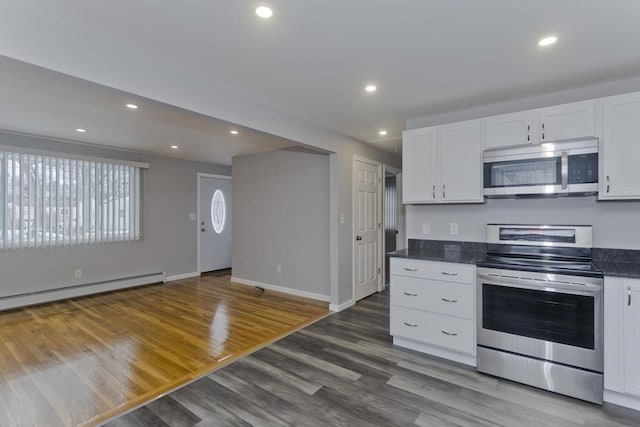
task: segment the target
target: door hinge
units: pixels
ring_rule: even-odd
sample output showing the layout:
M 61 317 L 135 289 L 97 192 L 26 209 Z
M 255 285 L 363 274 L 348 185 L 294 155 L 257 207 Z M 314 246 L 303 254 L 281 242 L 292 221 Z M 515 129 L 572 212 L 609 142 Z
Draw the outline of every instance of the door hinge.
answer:
M 378 269 L 378 274 L 381 274 L 381 270 L 379 266 L 378 268 L 377 271 Z

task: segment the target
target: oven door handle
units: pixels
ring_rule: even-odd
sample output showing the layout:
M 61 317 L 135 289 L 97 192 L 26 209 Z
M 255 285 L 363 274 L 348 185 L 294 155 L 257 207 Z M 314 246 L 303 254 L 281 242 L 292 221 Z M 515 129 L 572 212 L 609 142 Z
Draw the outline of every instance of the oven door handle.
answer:
M 543 291 L 552 292 L 592 296 L 602 291 L 602 286 L 590 284 L 572 284 L 563 282 L 545 281 L 536 281 L 524 279 L 508 277 L 495 276 L 482 273 L 478 273 L 478 277 L 482 283 L 497 285 L 501 286 Z

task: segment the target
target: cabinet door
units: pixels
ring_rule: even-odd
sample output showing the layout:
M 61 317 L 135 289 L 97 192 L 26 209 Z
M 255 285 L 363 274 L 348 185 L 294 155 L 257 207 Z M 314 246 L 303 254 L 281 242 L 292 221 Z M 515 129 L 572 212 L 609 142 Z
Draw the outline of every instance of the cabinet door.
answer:
M 522 112 L 514 113 L 491 117 L 485 119 L 486 127 L 486 148 L 493 148 L 516 145 L 529 144 L 538 142 L 536 128 L 537 130 L 537 114 L 533 111 L 526 111 Z
M 595 100 L 586 101 L 566 104 L 545 108 L 539 110 L 540 121 L 539 138 L 539 142 L 552 141 L 596 136 L 595 113 Z
M 640 92 L 632 93 L 603 99 L 603 135 L 600 158 L 603 163 L 602 172 L 599 179 L 600 185 L 599 199 L 640 199 L 640 169 L 637 162 L 640 157 Z
M 438 146 L 439 152 L 439 196 L 442 202 L 446 203 L 453 202 L 483 202 L 482 173 L 482 157 L 481 120 L 473 120 L 444 126 L 440 128 L 439 142 Z
M 624 296 L 624 368 L 625 392 L 633 395 L 640 396 L 640 281 L 636 280 L 625 279 L 623 288 Z
M 624 303 L 624 279 L 615 277 L 605 277 L 604 282 L 604 388 L 608 390 L 624 393 L 624 385 L 625 381 L 624 368 L 624 319 L 622 307 Z
M 437 142 L 436 128 L 424 128 L 426 129 L 413 130 L 404 132 L 403 137 L 403 185 L 402 189 L 403 203 L 428 203 L 437 201 L 437 192 L 436 172 L 437 160 L 436 156 Z

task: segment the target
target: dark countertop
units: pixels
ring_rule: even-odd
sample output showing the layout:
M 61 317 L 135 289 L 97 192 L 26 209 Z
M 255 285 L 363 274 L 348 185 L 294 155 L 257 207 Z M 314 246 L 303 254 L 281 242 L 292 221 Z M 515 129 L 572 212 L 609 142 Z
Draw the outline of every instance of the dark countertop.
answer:
M 404 249 L 393 252 L 387 254 L 388 256 L 401 258 L 416 259 L 432 261 L 450 262 L 470 264 L 474 264 L 485 256 L 484 252 L 454 250 L 422 249 Z
M 640 279 L 640 264 L 636 263 L 622 262 L 615 262 L 598 260 L 593 263 L 603 272 L 604 276 L 620 277 L 625 278 Z

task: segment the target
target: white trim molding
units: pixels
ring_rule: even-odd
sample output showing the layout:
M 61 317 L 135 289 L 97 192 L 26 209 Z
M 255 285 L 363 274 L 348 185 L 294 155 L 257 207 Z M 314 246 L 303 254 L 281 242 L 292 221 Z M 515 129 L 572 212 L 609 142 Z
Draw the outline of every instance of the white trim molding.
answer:
M 344 310 L 354 305 L 355 305 L 355 299 L 352 299 L 348 301 L 341 304 L 331 304 L 329 305 L 329 309 L 334 312 L 339 312 Z
M 168 276 L 166 278 L 165 283 L 167 282 L 185 279 L 195 277 L 199 277 L 201 273 L 197 272 L 188 272 L 190 273 L 186 273 Z
M 472 355 L 464 354 L 428 344 L 415 341 L 399 337 L 393 337 L 393 345 L 396 346 L 406 348 L 456 362 L 475 367 L 476 365 L 476 356 Z
M 232 276 L 231 278 L 231 282 L 234 283 L 256 287 L 257 286 L 264 288 L 266 290 L 270 290 L 307 298 L 321 301 L 326 302 L 330 301 L 329 295 L 324 295 L 295 289 L 251 280 L 247 279 L 240 278 Z
M 640 397 L 630 395 L 614 391 L 605 389 L 604 392 L 604 401 L 610 403 L 629 408 L 636 410 L 640 410 Z

